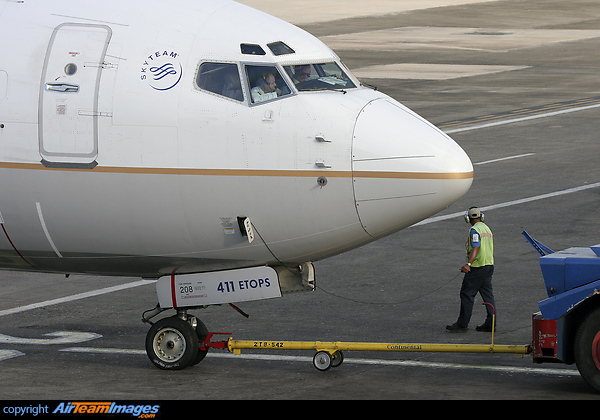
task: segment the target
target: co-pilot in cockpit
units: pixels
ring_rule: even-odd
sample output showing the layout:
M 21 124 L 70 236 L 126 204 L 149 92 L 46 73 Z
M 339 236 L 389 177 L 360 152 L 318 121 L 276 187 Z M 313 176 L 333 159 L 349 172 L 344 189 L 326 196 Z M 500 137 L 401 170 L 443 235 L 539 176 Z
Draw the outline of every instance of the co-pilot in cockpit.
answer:
M 269 101 L 292 94 L 293 90 L 289 83 L 290 79 L 296 91 L 300 93 L 304 92 L 334 90 L 344 90 L 357 87 L 355 84 L 336 62 L 328 63 L 287 65 L 283 67 L 289 79 L 285 78 L 280 72 L 277 66 L 260 64 L 244 64 L 245 78 L 247 85 L 246 89 L 250 94 L 250 104 Z M 219 63 L 205 62 L 200 65 L 196 81 L 199 88 L 240 102 L 244 102 L 244 97 L 241 80 L 237 65 L 232 63 Z
M 285 71 L 292 80 L 296 88 L 299 92 L 310 91 L 331 90 L 355 88 L 356 86 L 338 64 L 333 61 L 328 63 L 312 64 L 305 64 L 288 66 L 284 66 Z

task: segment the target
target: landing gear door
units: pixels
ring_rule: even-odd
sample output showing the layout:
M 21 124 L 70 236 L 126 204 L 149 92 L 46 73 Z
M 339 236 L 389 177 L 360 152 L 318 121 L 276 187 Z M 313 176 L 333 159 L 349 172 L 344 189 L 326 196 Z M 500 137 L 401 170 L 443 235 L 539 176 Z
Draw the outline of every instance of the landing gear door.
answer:
M 112 32 L 108 26 L 102 25 L 66 23 L 57 27 L 52 34 L 43 68 L 39 107 L 39 146 L 43 164 L 50 167 L 94 168 L 97 164 L 96 160 L 98 153 L 98 95 L 104 60 Z

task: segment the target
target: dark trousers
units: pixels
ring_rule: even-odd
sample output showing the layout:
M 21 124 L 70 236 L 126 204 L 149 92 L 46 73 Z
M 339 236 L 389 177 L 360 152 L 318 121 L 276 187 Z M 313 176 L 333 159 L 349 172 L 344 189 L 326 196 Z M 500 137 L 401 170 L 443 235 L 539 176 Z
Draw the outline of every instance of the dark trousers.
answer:
M 461 307 L 457 324 L 462 327 L 467 327 L 470 321 L 472 315 L 475 295 L 479 293 L 485 303 L 489 303 L 495 306 L 492 284 L 492 277 L 494 270 L 494 265 L 471 268 L 470 272 L 465 274 L 460 293 Z M 493 310 L 489 305 L 485 305 L 487 312 L 487 316 L 485 324 L 491 326 L 492 322 Z

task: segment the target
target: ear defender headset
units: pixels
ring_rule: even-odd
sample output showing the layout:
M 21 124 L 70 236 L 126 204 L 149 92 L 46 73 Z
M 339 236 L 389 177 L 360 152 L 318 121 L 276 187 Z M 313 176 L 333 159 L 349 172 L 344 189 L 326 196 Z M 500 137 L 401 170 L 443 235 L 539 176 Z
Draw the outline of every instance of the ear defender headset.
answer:
M 475 207 L 472 207 L 468 209 L 468 211 L 464 213 L 464 218 L 467 223 L 470 223 L 472 219 L 474 219 L 479 218 L 483 223 L 484 219 L 484 213 L 481 212 L 479 208 Z

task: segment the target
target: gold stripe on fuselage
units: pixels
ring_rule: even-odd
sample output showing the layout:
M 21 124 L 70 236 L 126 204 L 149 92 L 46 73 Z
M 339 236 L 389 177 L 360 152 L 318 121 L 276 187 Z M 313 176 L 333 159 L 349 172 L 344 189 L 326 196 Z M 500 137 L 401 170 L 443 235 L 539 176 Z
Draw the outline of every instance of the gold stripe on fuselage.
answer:
M 50 168 L 41 164 L 0 162 L 0 169 L 40 170 L 53 171 L 69 171 L 103 173 L 138 174 L 171 175 L 216 176 L 238 176 L 261 177 L 316 177 L 324 175 L 335 178 L 358 178 L 403 179 L 473 179 L 474 172 L 433 173 L 429 172 L 395 172 L 373 171 L 339 171 L 317 170 L 275 170 L 253 169 L 205 169 L 183 168 L 158 168 L 97 166 L 92 169 L 66 168 Z

